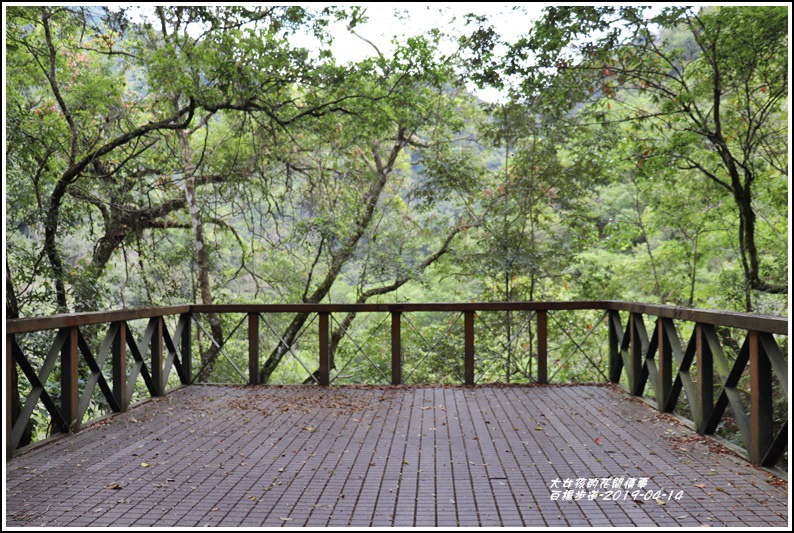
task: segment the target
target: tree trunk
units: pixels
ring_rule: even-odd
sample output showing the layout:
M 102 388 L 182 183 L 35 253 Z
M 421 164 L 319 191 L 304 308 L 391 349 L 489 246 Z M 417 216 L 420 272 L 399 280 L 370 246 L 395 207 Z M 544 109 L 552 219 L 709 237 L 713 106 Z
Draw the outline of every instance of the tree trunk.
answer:
M 200 296 L 203 304 L 210 305 L 214 304 L 210 275 L 210 268 L 204 233 L 204 229 L 195 191 L 196 180 L 195 175 L 196 170 L 190 145 L 188 131 L 179 131 L 178 135 L 182 152 L 184 175 L 184 185 L 186 204 L 189 211 L 192 226 L 196 257 L 196 261 Z M 198 381 L 206 380 L 210 375 L 214 366 L 214 362 L 220 351 L 219 347 L 223 341 L 223 330 L 220 318 L 215 312 L 208 314 L 211 334 L 214 341 L 207 350 L 201 350 L 201 356 L 202 370 L 197 377 Z
M 655 288 L 661 304 L 666 304 L 666 298 L 662 289 L 656 263 L 649 240 L 648 234 L 642 216 L 642 210 L 639 203 L 639 188 L 633 179 L 629 177 L 629 181 L 635 189 L 632 198 L 636 216 L 636 226 L 640 229 L 642 236 L 650 262 L 654 280 Z
M 329 344 L 329 369 L 335 369 L 335 353 L 338 346 L 347 331 L 354 320 L 356 316 L 356 312 L 349 312 L 345 317 L 338 328 L 333 331 Z M 451 243 L 454 238 L 457 234 L 470 228 L 472 226 L 458 226 L 448 235 L 440 249 L 428 257 L 414 269 L 418 275 L 426 270 L 430 265 L 437 261 L 440 257 L 449 252 Z M 410 281 L 413 277 L 409 275 L 404 275 L 388 285 L 370 289 L 362 292 L 357 298 L 356 303 L 365 303 L 372 297 L 390 293 L 395 291 Z M 312 373 L 314 380 L 319 379 L 319 368 Z M 306 384 L 313 382 L 312 376 L 303 382 Z
M 396 162 L 397 157 L 405 144 L 404 130 L 400 128 L 395 142 L 390 151 L 389 157 L 385 163 L 381 160 L 377 145 L 373 148 L 375 179 L 367 192 L 364 196 L 365 210 L 356 222 L 354 229 L 345 242 L 332 256 L 327 274 L 323 280 L 303 303 L 319 303 L 327 296 L 345 264 L 352 258 L 359 242 L 372 220 L 378 201 Z M 260 370 L 260 383 L 266 384 L 282 359 L 287 353 L 308 317 L 308 313 L 298 313 L 282 335 L 284 342 L 279 342 Z
M 691 280 L 690 285 L 690 292 L 688 302 L 688 307 L 692 307 L 694 302 L 694 296 L 696 284 L 697 265 L 698 255 L 698 247 L 699 233 L 700 232 L 696 231 L 693 242 L 693 250 L 692 267 L 690 273 Z
M 49 204 L 45 219 L 45 228 L 44 251 L 49 261 L 52 272 L 52 277 L 55 288 L 58 313 L 68 313 L 68 309 L 63 271 L 63 265 L 57 243 L 57 238 L 60 215 L 60 209 L 62 200 L 69 183 L 62 178 L 57 184 L 53 192 L 50 197 Z

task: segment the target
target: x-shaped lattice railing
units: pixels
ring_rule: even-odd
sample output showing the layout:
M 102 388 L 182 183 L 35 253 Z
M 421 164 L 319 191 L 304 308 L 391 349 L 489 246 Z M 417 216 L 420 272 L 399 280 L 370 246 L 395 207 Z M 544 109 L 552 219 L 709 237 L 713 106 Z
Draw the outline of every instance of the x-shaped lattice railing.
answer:
M 586 341 L 603 322 L 608 313 L 605 311 L 594 325 L 593 325 L 580 343 L 576 341 L 569 332 L 567 328 L 558 321 L 554 314 L 550 315 L 552 319 L 559 327 L 573 344 L 574 348 L 560 364 L 557 369 L 548 380 L 552 381 L 563 368 L 564 365 L 575 355 L 577 351 L 583 355 L 587 360 L 601 375 L 606 382 L 608 378 L 597 363 L 592 360 L 592 359 L 582 348 Z
M 407 383 L 411 377 L 429 355 L 434 354 L 442 363 L 446 364 L 448 361 L 436 352 L 436 348 L 447 335 L 464 314 L 460 313 L 456 317 L 447 328 L 435 341 L 432 345 L 427 340 L 408 317 L 405 314 L 401 315 L 429 349 L 427 353 L 420 359 L 409 373 L 405 380 Z M 463 381 L 463 377 L 454 369 L 452 371 L 457 378 Z
M 11 340 L 12 361 L 21 369 L 31 388 L 14 422 L 10 437 L 10 447 L 15 450 L 21 442 L 37 403 L 41 401 L 50 417 L 53 427 L 60 432 L 68 432 L 79 428 L 89 408 L 97 386 L 108 406 L 114 412 L 124 411 L 130 403 L 138 377 L 142 376 L 150 396 L 162 395 L 172 368 L 176 369 L 182 383 L 188 383 L 188 377 L 177 353 L 177 348 L 161 316 L 150 319 L 139 343 L 134 340 L 125 321 L 111 322 L 95 355 L 79 327 L 61 328 L 56 335 L 38 372 L 33 367 L 14 336 Z M 60 371 L 61 381 L 60 406 L 47 391 L 45 385 L 59 361 L 61 365 Z M 83 392 L 78 391 L 79 356 L 83 360 L 88 371 L 83 383 Z M 113 385 L 109 384 L 103 372 L 109 356 L 113 357 Z M 174 335 L 181 340 L 184 329 L 188 324 L 188 315 L 182 315 Z M 151 354 L 157 364 L 152 366 L 152 373 L 146 364 L 145 358 L 153 345 L 158 351 Z M 133 364 L 127 374 L 126 367 L 126 348 L 133 359 Z M 163 347 L 167 354 L 166 361 L 162 361 Z
M 193 320 L 202 332 L 208 337 L 210 341 L 216 348 L 218 353 L 224 356 L 236 372 L 242 379 L 244 384 L 248 381 L 248 377 L 243 373 L 223 348 L 238 329 L 247 318 L 247 315 L 244 315 L 227 336 L 219 344 L 214 335 L 208 332 L 201 323 L 199 318 L 193 314 Z M 213 357 L 209 357 L 204 362 L 201 368 L 192 379 L 190 383 L 194 383 L 197 378 L 202 375 L 205 369 L 217 359 L 217 354 Z
M 508 351 L 512 343 L 518 339 L 523 331 L 528 328 L 535 316 L 535 312 L 531 312 L 529 316 L 518 331 L 509 338 L 507 344 L 503 343 L 500 335 L 496 334 L 479 313 L 475 315 L 476 317 L 502 346 L 502 350 L 496 357 L 491 360 L 490 365 L 475 378 L 475 383 L 480 382 L 483 377 L 490 371 L 499 359 L 508 359 L 504 356 Z M 512 368 L 516 370 L 531 381 L 534 379 L 518 366 L 515 362 Z
M 389 316 L 390 315 L 385 315 L 383 319 L 378 323 L 364 342 L 360 346 L 356 341 L 354 337 L 350 335 L 346 328 L 331 315 L 332 320 L 336 323 L 343 335 L 350 339 L 355 346 L 357 351 L 363 355 L 372 367 L 376 369 L 388 384 L 389 378 L 385 375 L 381 369 L 364 350 L 363 348 L 372 338 Z M 339 377 L 355 358 L 351 356 L 344 365 L 338 370 L 336 375 L 331 380 L 332 383 Z
M 313 372 L 309 370 L 307 366 L 295 353 L 292 348 L 313 323 L 317 318 L 316 313 L 313 318 L 302 328 L 293 340 L 291 344 L 286 341 L 272 326 L 264 317 L 260 316 L 271 332 L 275 335 L 279 342 L 279 346 L 284 346 L 285 348 L 307 373 L 312 381 L 319 383 Z
M 683 390 L 697 431 L 712 435 L 730 411 L 746 445 L 750 459 L 756 464 L 773 465 L 787 450 L 788 424 L 777 422 L 775 407 L 788 402 L 788 374 L 786 357 L 773 335 L 788 335 L 788 319 L 628 302 L 471 302 L 467 303 L 389 304 L 241 304 L 216 306 L 190 305 L 6 320 L 7 371 L 13 380 L 17 368 L 22 372 L 16 388 L 7 387 L 12 426 L 7 437 L 7 458 L 19 446 L 39 405 L 43 405 L 53 429 L 64 432 L 77 428 L 90 411 L 92 402 L 103 397 L 111 410 L 125 410 L 136 394 L 141 378 L 150 396 L 163 395 L 173 369 L 185 385 L 191 379 L 191 321 L 214 343 L 217 357 L 224 357 L 243 380 L 247 378 L 229 351 L 229 339 L 239 331 L 244 317 L 221 342 L 215 340 L 195 315 L 214 313 L 242 313 L 248 317 L 248 382 L 259 383 L 260 320 L 265 313 L 299 313 L 282 336 L 268 320 L 263 321 L 278 340 L 277 351 L 282 356 L 289 353 L 316 384 L 330 385 L 329 317 L 334 313 L 384 312 L 391 316 L 391 383 L 401 385 L 404 360 L 401 327 L 402 316 L 417 339 L 412 344 L 423 352 L 407 377 L 409 382 L 433 357 L 460 379 L 458 364 L 462 354 L 465 385 L 476 383 L 476 317 L 478 312 L 533 311 L 530 319 L 504 341 L 482 318 L 487 330 L 479 345 L 483 352 L 503 350 L 478 377 L 482 379 L 519 341 L 534 316 L 537 324 L 537 382 L 547 383 L 549 331 L 547 316 L 551 312 L 556 338 L 569 340 L 570 351 L 560 356 L 562 366 L 579 355 L 604 374 L 587 349 L 604 316 L 579 342 L 553 313 L 560 311 L 607 311 L 609 341 L 609 382 L 621 382 L 624 370 L 630 393 L 639 397 L 650 384 L 659 410 L 672 412 Z M 356 347 L 334 379 L 351 364 L 372 365 L 385 380 L 387 374 L 370 354 L 369 343 L 382 326 L 382 320 L 362 344 L 351 328 L 333 319 L 342 332 Z M 456 316 L 436 339 L 429 340 L 407 313 L 440 312 Z M 319 316 L 318 370 L 312 373 L 295 347 Z M 45 330 L 57 330 L 53 341 L 38 342 L 41 363 L 37 370 L 25 354 L 17 336 Z M 439 348 L 463 315 L 463 353 L 449 357 Z M 726 334 L 717 327 L 747 332 L 732 359 L 725 355 L 720 339 Z M 108 324 L 108 330 L 94 351 L 86 327 Z M 684 350 L 674 320 L 695 324 Z M 131 331 L 127 322 L 148 319 L 145 330 L 138 335 Z M 163 317 L 180 316 L 172 337 Z M 644 315 L 658 317 L 650 337 L 643 320 Z M 61 381 L 58 397 L 46 389 L 56 375 Z M 111 359 L 112 380 L 102 373 Z M 629 312 L 625 330 L 620 313 Z
M 617 311 L 610 311 L 610 329 L 620 349 L 620 357 L 612 361 L 610 374 L 614 378 L 625 368 L 630 392 L 636 396 L 642 396 L 649 378 L 654 391 L 658 410 L 672 413 L 683 389 L 696 430 L 704 434 L 714 434 L 724 417 L 729 405 L 751 462 L 772 467 L 787 449 L 788 426 L 786 421 L 773 436 L 773 406 L 771 390 L 772 375 L 776 377 L 788 401 L 788 377 L 785 359 L 772 334 L 749 330 L 733 362 L 729 361 L 723 350 L 715 327 L 707 323 L 696 323 L 686 349 L 682 350 L 675 323 L 671 318 L 661 317 L 657 319 L 653 334 L 649 339 L 641 313 L 629 313 L 629 317 L 624 331 Z M 750 387 L 751 405 L 749 412 L 739 393 L 739 382 L 750 365 Z M 715 378 L 721 380 L 716 400 L 714 396 Z M 698 380 L 694 380 L 691 374 L 693 367 L 697 370 Z M 672 366 L 673 359 L 678 367 L 674 377 Z

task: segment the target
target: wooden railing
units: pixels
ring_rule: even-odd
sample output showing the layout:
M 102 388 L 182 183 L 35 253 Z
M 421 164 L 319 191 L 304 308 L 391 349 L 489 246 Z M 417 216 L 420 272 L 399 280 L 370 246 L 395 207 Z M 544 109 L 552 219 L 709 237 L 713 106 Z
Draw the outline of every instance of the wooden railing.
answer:
M 614 301 L 578 302 L 443 303 L 407 304 L 188 305 L 146 309 L 74 314 L 6 321 L 6 454 L 9 459 L 23 441 L 34 411 L 41 402 L 53 432 L 67 433 L 80 429 L 97 386 L 110 411 L 123 412 L 131 405 L 136 382 L 142 377 L 148 397 L 166 395 L 169 384 L 180 386 L 192 383 L 201 371 L 193 369 L 194 335 L 207 334 L 198 317 L 208 314 L 235 314 L 243 316 L 234 331 L 247 324 L 247 383 L 258 385 L 261 365 L 260 332 L 263 323 L 278 337 L 276 330 L 265 320 L 271 314 L 313 315 L 318 321 L 316 372 L 306 369 L 319 385 L 331 385 L 330 331 L 334 313 L 386 313 L 390 315 L 390 383 L 397 385 L 404 382 L 403 316 L 409 313 L 447 312 L 463 317 L 463 372 L 461 382 L 465 385 L 476 384 L 476 326 L 480 314 L 492 312 L 526 312 L 534 329 L 531 353 L 535 364 L 528 378 L 540 384 L 549 383 L 549 317 L 558 325 L 554 313 L 597 310 L 603 318 L 592 327 L 588 323 L 588 338 L 601 323 L 605 324 L 608 348 L 608 381 L 624 384 L 632 396 L 653 394 L 657 410 L 667 413 L 680 408 L 682 390 L 693 426 L 700 434 L 713 435 L 730 408 L 749 460 L 756 464 L 773 466 L 787 450 L 788 425 L 774 422 L 773 388 L 788 406 L 787 337 L 782 351 L 775 336 L 788 336 L 788 320 L 784 318 Z M 51 330 L 56 332 L 45 353 L 38 342 L 37 370 L 18 340 L 18 336 Z M 733 359 L 727 357 L 719 336 L 725 328 L 742 331 L 744 338 Z M 14 393 L 18 371 L 28 380 L 24 402 Z M 129 322 L 147 320 L 138 343 Z M 677 324 L 684 322 L 693 330 L 687 342 L 683 344 Z M 749 412 L 739 389 L 747 381 L 749 367 Z M 46 383 L 56 377 L 60 399 L 48 393 Z M 580 343 L 566 332 L 567 337 L 582 357 L 590 359 Z M 98 326 L 108 326 L 104 337 L 96 333 Z M 89 329 L 96 341 L 83 337 Z M 646 319 L 654 322 L 649 336 Z M 246 374 L 228 359 L 240 374 Z

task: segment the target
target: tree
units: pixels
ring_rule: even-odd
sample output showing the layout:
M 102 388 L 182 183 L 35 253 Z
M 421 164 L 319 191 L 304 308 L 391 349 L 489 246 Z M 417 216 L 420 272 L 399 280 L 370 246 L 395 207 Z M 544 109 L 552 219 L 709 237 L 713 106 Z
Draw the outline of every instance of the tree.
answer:
M 60 241 L 62 237 L 62 217 L 65 213 L 72 220 L 79 219 L 83 214 L 71 209 L 68 195 L 78 181 L 92 176 L 110 181 L 118 174 L 126 171 L 131 161 L 150 146 L 162 131 L 184 129 L 193 118 L 195 103 L 192 99 L 170 113 L 141 109 L 140 102 L 126 91 L 123 70 L 116 69 L 124 55 L 114 51 L 114 32 L 123 29 L 123 23 L 106 11 L 98 12 L 89 8 L 16 7 L 9 11 L 7 44 L 9 48 L 8 65 L 12 75 L 9 94 L 9 129 L 12 147 L 8 154 L 11 167 L 23 176 L 28 172 L 35 192 L 38 220 L 28 220 L 42 225 L 44 234 L 40 254 L 49 261 L 49 276 L 53 283 L 57 310 L 65 312 L 68 308 L 66 279 L 75 279 L 77 272 L 69 274 L 64 264 Z M 94 255 L 95 269 L 88 268 L 87 276 L 97 276 L 117 242 L 111 227 Z M 91 309 L 92 305 L 85 294 L 77 296 L 79 309 Z
M 601 121 L 638 123 L 640 127 L 654 129 L 660 137 L 655 156 L 668 158 L 682 169 L 699 171 L 732 197 L 739 220 L 737 240 L 745 285 L 745 308 L 752 310 L 751 290 L 783 295 L 789 289 L 781 274 L 763 261 L 759 251 L 757 217 L 754 201 L 768 190 L 779 190 L 788 173 L 784 105 L 788 92 L 787 63 L 787 7 L 728 7 L 695 9 L 669 8 L 649 17 L 642 8 L 551 7 L 529 35 L 514 45 L 504 72 L 526 76 L 521 89 L 524 94 L 545 95 L 548 106 L 567 109 L 576 102 L 601 102 L 592 116 Z M 637 106 L 626 96 L 633 93 L 648 95 L 650 105 Z M 535 53 L 535 64 L 529 61 L 530 52 Z
M 405 155 L 408 150 L 420 159 L 446 152 L 446 135 L 456 127 L 445 122 L 453 115 L 456 98 L 460 90 L 449 66 L 436 61 L 436 42 L 416 37 L 397 49 L 392 57 L 379 56 L 364 61 L 348 72 L 345 85 L 337 88 L 340 94 L 348 94 L 353 90 L 364 91 L 370 97 L 347 103 L 348 114 L 316 121 L 314 135 L 302 133 L 308 139 L 319 139 L 321 144 L 296 154 L 288 167 L 302 175 L 309 185 L 309 192 L 303 196 L 304 217 L 309 213 L 315 241 L 313 252 L 304 255 L 312 258 L 299 299 L 305 303 L 319 303 L 329 296 L 334 286 L 347 269 L 358 275 L 356 300 L 361 301 L 396 290 L 413 279 L 448 250 L 452 239 L 461 229 L 455 224 L 443 230 L 448 236 L 422 259 L 416 259 L 417 250 L 427 246 L 427 241 L 410 242 L 411 231 L 395 240 L 384 238 L 390 231 L 378 229 L 380 220 L 391 217 L 394 224 L 405 224 L 405 212 L 399 208 L 412 193 L 399 184 L 408 180 Z M 308 318 L 308 313 L 296 314 L 281 336 L 284 341 L 275 348 L 261 368 L 260 380 L 266 383 L 279 364 Z M 349 326 L 352 316 L 342 321 Z

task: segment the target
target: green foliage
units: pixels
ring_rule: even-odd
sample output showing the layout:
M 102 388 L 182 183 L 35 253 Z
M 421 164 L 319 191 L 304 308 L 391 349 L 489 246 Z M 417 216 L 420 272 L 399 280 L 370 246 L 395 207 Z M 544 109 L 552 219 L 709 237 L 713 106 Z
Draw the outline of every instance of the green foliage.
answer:
M 731 200 L 740 223 L 733 228 L 735 245 L 744 275 L 743 299 L 745 310 L 753 309 L 753 300 L 787 292 L 786 276 L 779 269 L 780 255 L 763 246 L 765 229 L 755 222 L 763 209 L 757 200 L 787 181 L 787 154 L 784 100 L 787 93 L 786 7 L 667 8 L 651 16 L 643 8 L 585 7 L 550 7 L 531 33 L 514 44 L 505 62 L 504 74 L 521 76 L 515 96 L 563 120 L 598 123 L 621 130 L 625 143 L 615 152 L 637 167 L 632 171 L 670 183 L 679 173 L 690 177 L 693 170 L 719 187 L 698 188 L 697 192 L 708 191 L 711 205 Z M 657 276 L 657 295 L 666 299 L 659 285 L 661 276 Z M 782 224 L 772 231 L 781 234 Z
M 786 308 L 785 282 L 788 270 L 787 19 L 784 7 L 667 8 L 651 13 L 639 7 L 554 7 L 500 57 L 497 34 L 486 18 L 470 17 L 467 36 L 454 36 L 459 48 L 446 54 L 440 30 L 395 42 L 393 51 L 342 66 L 331 53 L 324 33 L 331 21 L 346 20 L 353 29 L 365 16 L 360 8 L 314 10 L 298 7 L 159 7 L 142 22 L 98 7 L 9 7 L 6 20 L 6 246 L 9 267 L 23 316 L 65 311 L 165 305 L 199 300 L 196 234 L 184 191 L 189 172 L 196 183 L 196 205 L 203 227 L 209 277 L 216 302 L 415 301 L 622 299 L 782 314 Z M 415 316 L 418 332 L 439 345 L 429 348 L 415 331 L 406 337 L 412 381 L 458 382 L 461 347 L 457 330 L 445 336 L 447 317 Z M 525 316 L 487 316 L 489 332 L 481 338 L 486 380 L 517 379 L 534 364 L 530 329 L 505 350 Z M 345 336 L 336 348 L 341 383 L 380 382 L 389 363 L 388 328 L 359 316 L 351 327 L 372 362 Z M 592 364 L 568 356 L 565 339 L 598 317 L 565 318 L 557 331 L 561 380 L 593 378 Z M 464 90 L 470 81 L 505 88 L 513 98 L 502 105 L 485 105 Z M 307 371 L 288 354 L 274 374 L 274 381 L 303 382 Z M 244 337 L 229 339 L 228 351 L 237 366 L 246 369 Z M 319 51 L 296 46 L 290 36 L 303 31 L 322 38 Z M 232 363 L 220 357 L 210 379 L 238 380 Z M 316 334 L 309 333 L 295 349 L 314 362 Z M 283 334 L 290 319 L 276 319 L 274 329 Z M 237 325 L 227 316 L 221 326 L 228 333 Z M 262 353 L 278 346 L 271 338 Z

